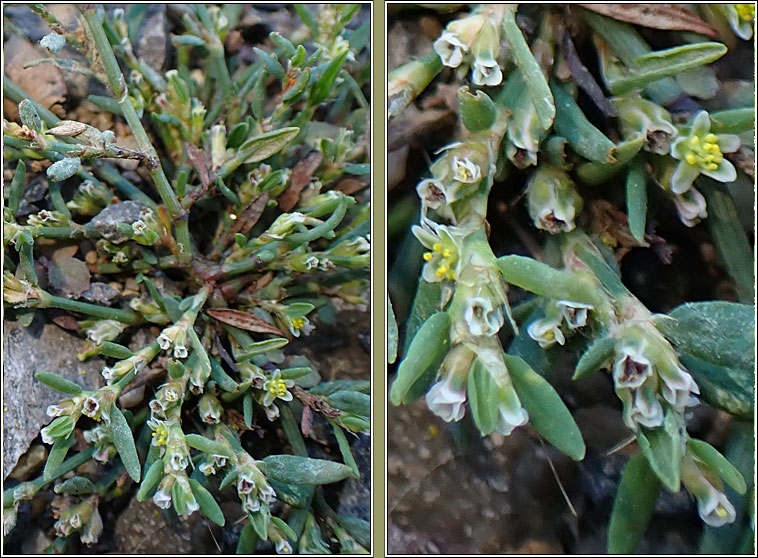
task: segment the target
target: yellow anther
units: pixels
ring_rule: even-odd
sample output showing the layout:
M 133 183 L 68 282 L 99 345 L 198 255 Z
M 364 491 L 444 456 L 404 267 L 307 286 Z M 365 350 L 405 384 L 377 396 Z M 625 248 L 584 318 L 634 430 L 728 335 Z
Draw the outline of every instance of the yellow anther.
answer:
M 153 436 L 151 437 L 155 437 L 156 435 L 156 434 L 154 431 L 151 435 Z
M 436 271 L 436 275 L 441 278 L 447 273 L 448 269 L 445 265 L 441 265 Z
M 697 136 L 692 136 L 689 141 L 690 145 L 694 147 L 699 145 L 700 142 L 700 138 Z
M 448 258 L 451 256 L 451 252 L 449 249 L 445 249 L 443 252 L 443 256 L 444 258 Z
M 703 150 L 707 152 L 714 151 L 712 150 L 718 149 L 718 146 L 716 144 L 712 143 L 708 143 L 706 142 L 703 147 Z
M 716 509 L 716 514 L 720 517 L 722 518 L 727 516 L 728 515 L 727 512 L 724 507 L 720 506 Z
M 304 325 L 304 319 L 300 317 L 292 319 L 292 326 L 296 329 L 301 329 Z
M 449 270 L 447 274 L 447 279 L 452 280 L 456 279 L 455 278 L 455 273 L 453 270 Z
M 442 250 L 442 246 L 441 243 L 435 243 L 433 246 L 433 250 L 435 251 L 439 251 Z
M 718 142 L 718 139 L 716 135 L 712 133 L 710 133 L 705 136 L 704 140 L 708 143 L 714 144 Z
M 554 338 L 554 333 L 552 330 L 548 330 L 544 335 L 546 339 L 550 339 L 549 340 Z
M 719 165 L 715 163 L 709 163 L 705 166 L 706 170 L 714 170 L 718 169 Z
M 740 19 L 746 21 L 750 21 L 754 19 L 755 15 L 755 8 L 754 4 L 735 4 L 734 6 Z
M 694 154 L 690 153 L 686 155 L 686 160 L 689 164 L 693 165 L 696 163 L 696 159 Z
M 427 252 L 423 254 L 423 259 L 428 262 L 429 261 L 433 258 L 433 254 L 431 252 Z

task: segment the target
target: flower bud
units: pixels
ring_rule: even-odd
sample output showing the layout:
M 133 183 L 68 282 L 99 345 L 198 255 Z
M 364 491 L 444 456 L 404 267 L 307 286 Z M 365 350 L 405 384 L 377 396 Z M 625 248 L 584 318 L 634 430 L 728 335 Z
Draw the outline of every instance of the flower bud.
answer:
M 531 176 L 528 185 L 527 195 L 528 211 L 533 220 L 536 227 L 554 234 L 571 231 L 575 228 L 574 220 L 583 207 L 583 200 L 577 191 L 571 178 L 559 168 L 543 163 L 538 168 Z
M 622 133 L 625 137 L 641 133 L 645 134 L 646 142 L 644 149 L 665 156 L 669 151 L 671 140 L 677 136 L 678 132 L 677 128 L 673 125 L 670 113 L 659 105 L 635 95 L 613 98 L 612 103 L 618 112 Z

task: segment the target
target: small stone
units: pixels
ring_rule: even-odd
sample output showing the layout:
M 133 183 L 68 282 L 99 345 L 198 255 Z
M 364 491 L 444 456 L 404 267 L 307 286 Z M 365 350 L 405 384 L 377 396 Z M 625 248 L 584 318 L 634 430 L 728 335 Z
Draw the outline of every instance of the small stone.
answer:
M 118 299 L 119 295 L 118 291 L 106 283 L 100 282 L 93 282 L 85 292 L 81 293 L 80 297 L 90 302 L 110 306 Z
M 117 244 L 127 241 L 128 237 L 118 231 L 117 225 L 121 223 L 129 225 L 140 219 L 140 212 L 144 206 L 139 202 L 130 200 L 110 205 L 104 209 L 93 218 L 91 222 L 95 228 L 105 239 Z

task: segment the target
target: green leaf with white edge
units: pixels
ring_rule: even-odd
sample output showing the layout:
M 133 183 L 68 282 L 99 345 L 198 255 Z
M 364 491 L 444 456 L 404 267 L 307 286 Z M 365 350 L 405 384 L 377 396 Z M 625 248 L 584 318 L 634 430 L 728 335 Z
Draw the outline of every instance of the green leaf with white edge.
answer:
M 343 480 L 352 474 L 351 467 L 341 463 L 292 455 L 272 455 L 263 459 L 259 466 L 266 476 L 284 483 L 297 484 L 329 484 Z
M 425 321 L 416 334 L 412 341 L 405 357 L 399 366 L 397 376 L 390 390 L 390 399 L 394 405 L 399 405 L 415 382 L 425 374 L 443 355 L 447 353 L 450 345 L 449 335 L 450 319 L 446 312 L 438 312 Z
M 239 361 L 247 360 L 259 354 L 263 354 L 283 347 L 290 342 L 285 338 L 273 338 L 267 340 L 248 344 L 241 353 L 235 355 L 236 359 Z
M 332 90 L 335 80 L 347 57 L 349 50 L 348 48 L 331 61 L 313 85 L 311 89 L 309 102 L 312 106 L 317 105 L 325 101 Z
M 141 474 L 141 467 L 132 432 L 123 413 L 114 405 L 111 410 L 110 415 L 110 425 L 111 435 L 115 446 L 120 456 L 125 469 L 135 482 L 139 482 Z
M 685 352 L 680 357 L 680 362 L 692 375 L 700 389 L 700 398 L 715 407 L 736 416 L 746 419 L 752 419 L 754 412 L 754 375 L 752 371 L 742 369 L 720 366 L 695 357 Z
M 208 518 L 219 526 L 223 526 L 225 523 L 225 519 L 222 511 L 218 504 L 208 490 L 201 484 L 193 478 L 189 478 L 189 483 L 197 502 L 201 510 Z
M 162 478 L 164 470 L 164 458 L 160 458 L 153 462 L 145 474 L 136 497 L 139 502 L 144 501 L 152 492 Z
M 572 379 L 576 380 L 584 378 L 604 367 L 613 357 L 615 353 L 616 341 L 613 337 L 601 337 L 593 341 L 581 357 L 578 362 Z
M 630 69 L 627 76 L 609 82 L 609 88 L 612 94 L 621 95 L 666 77 L 673 76 L 688 69 L 704 65 L 716 60 L 725 54 L 728 49 L 724 44 L 713 42 L 705 42 L 679 46 L 663 50 L 651 52 L 634 60 L 635 66 Z
M 56 494 L 83 495 L 92 493 L 96 490 L 94 483 L 88 478 L 80 476 L 76 476 L 66 480 L 53 488 Z
M 184 439 L 188 445 L 193 448 L 208 454 L 223 455 L 231 458 L 231 451 L 228 445 L 218 441 L 210 439 L 198 434 L 187 434 Z
M 498 400 L 497 387 L 491 375 L 483 365 L 476 359 L 473 364 L 467 382 L 467 392 L 472 416 L 476 425 L 483 436 L 489 435 L 495 430 L 498 420 Z
M 682 438 L 684 426 L 680 417 L 676 413 L 669 411 L 666 415 L 663 426 L 656 429 L 641 428 L 637 433 L 637 440 L 642 452 L 647 459 L 652 469 L 667 489 L 673 493 L 679 492 L 680 486 L 680 473 L 683 454 L 682 447 L 683 447 Z
M 727 484 L 733 488 L 738 494 L 744 494 L 747 488 L 746 483 L 744 478 L 737 468 L 728 461 L 716 448 L 704 441 L 695 439 L 689 439 L 687 443 L 688 448 L 693 454 L 707 465 L 713 471 Z
M 67 453 L 76 439 L 73 433 L 66 438 L 61 437 L 56 439 L 50 451 L 44 467 L 43 476 L 44 480 L 48 481 L 52 479 L 54 474 L 63 462 Z
M 645 160 L 642 158 L 637 158 L 630 166 L 627 176 L 626 183 L 626 203 L 630 232 L 637 242 L 644 243 L 647 208 L 647 173 L 645 167 Z
M 342 411 L 362 416 L 370 416 L 371 406 L 371 399 L 369 395 L 353 391 L 343 390 L 329 395 L 328 399 L 331 406 Z
M 538 374 L 520 357 L 504 354 L 504 358 L 517 394 L 522 404 L 528 412 L 530 424 L 550 443 L 565 454 L 577 461 L 583 460 L 586 452 L 586 448 L 580 431 L 573 417 L 553 387 L 543 378 Z
M 37 372 L 34 377 L 41 382 L 58 391 L 63 393 L 76 395 L 81 394 L 83 390 L 81 386 L 57 374 L 48 372 Z
M 388 344 L 387 358 L 390 365 L 395 362 L 397 358 L 399 336 L 398 327 L 391 301 L 388 296 L 387 300 L 388 332 L 387 330 Z
M 554 269 L 548 265 L 528 257 L 515 255 L 509 255 L 498 258 L 497 263 L 499 269 L 507 282 L 544 297 L 559 300 L 566 300 L 588 304 L 596 304 L 597 296 L 594 288 L 589 282 L 568 271 Z
M 278 152 L 297 136 L 300 130 L 298 127 L 287 127 L 264 133 L 249 139 L 243 143 L 239 150 L 246 163 L 252 163 L 259 162 Z
M 243 555 L 250 555 L 255 554 L 257 545 L 259 538 L 254 528 L 253 524 L 249 522 L 242 528 L 235 553 Z
M 751 305 L 721 301 L 684 303 L 668 313 L 669 319 L 656 317 L 655 325 L 680 351 L 688 353 L 698 358 L 718 365 L 752 371 L 755 367 L 754 339 L 755 329 L 755 308 Z
M 653 513 L 658 497 L 660 489 L 660 483 L 650 467 L 644 454 L 638 453 L 629 460 L 623 472 L 611 515 L 608 531 L 608 554 L 630 554 L 634 553 L 641 541 Z

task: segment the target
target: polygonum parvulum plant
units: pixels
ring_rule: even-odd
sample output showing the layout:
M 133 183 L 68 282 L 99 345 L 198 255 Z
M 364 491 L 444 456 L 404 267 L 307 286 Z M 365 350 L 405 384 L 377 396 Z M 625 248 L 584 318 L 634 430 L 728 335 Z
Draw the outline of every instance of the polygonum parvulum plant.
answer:
M 580 6 L 480 4 L 449 15 L 439 7 L 444 29 L 434 41 L 431 53 L 393 68 L 388 77 L 390 137 L 394 119 L 423 126 L 419 117 L 403 116 L 410 105 L 443 108 L 457 114 L 456 128 L 415 182 L 421 217 L 411 228 L 418 247 L 398 256 L 390 281 L 399 295 L 409 269 L 420 269 L 420 279 L 407 290 L 416 297 L 409 312 L 390 304 L 390 361 L 399 360 L 389 397 L 394 405 L 407 404 L 423 396 L 429 409 L 448 424 L 470 419 L 483 437 L 495 433 L 505 436 L 528 425 L 554 447 L 575 460 L 583 461 L 587 450 L 580 427 L 550 381 L 560 376 L 559 359 L 574 358 L 576 391 L 590 374 L 606 374 L 636 453 L 622 475 L 609 526 L 608 551 L 634 552 L 652 515 L 661 488 L 675 494 L 683 489 L 693 498 L 706 529 L 704 548 L 751 552 L 752 454 L 727 450 L 730 459 L 688 430 L 693 407 L 706 403 L 729 414 L 728 421 L 751 423 L 754 406 L 754 361 L 753 252 L 734 199 L 753 200 L 755 118 L 752 76 L 722 81 L 718 61 L 753 36 L 754 12 L 750 5 L 667 5 L 659 10 L 632 4 Z M 653 227 L 663 230 L 711 243 L 731 278 L 726 300 L 703 301 L 703 295 L 652 312 L 620 271 L 620 261 L 630 250 L 652 250 L 671 266 L 671 246 Z M 506 250 L 510 230 L 521 231 L 522 253 Z M 733 524 L 733 535 L 717 544 L 713 528 Z M 397 328 L 395 313 L 407 317 Z
M 54 528 L 58 551 L 77 534 L 83 544 L 96 543 L 104 526 L 98 506 L 128 492 L 182 517 L 200 512 L 216 524 L 244 521 L 237 551 L 253 554 L 259 541 L 269 540 L 276 552 L 367 552 L 370 547 L 368 521 L 334 512 L 320 487 L 360 474 L 349 441 L 370 431 L 370 381 L 334 377 L 304 357 L 297 344 L 325 322 L 339 328 L 339 311 L 368 309 L 370 251 L 369 148 L 370 21 L 368 5 L 344 4 L 279 7 L 290 24 L 249 45 L 241 32 L 259 17 L 245 5 L 172 5 L 168 71 L 159 71 L 138 55 L 134 45 L 147 5 L 132 5 L 127 10 L 80 4 L 76 28 L 64 26 L 46 5 L 29 5 L 53 30 L 39 42 L 53 57 L 38 61 L 92 76 L 104 94 L 87 98 L 118 127 L 101 130 L 89 120 L 61 119 L 8 78 L 4 79 L 4 97 L 18 104 L 19 122 L 4 121 L 5 165 L 12 177 L 4 189 L 4 299 L 7 311 L 25 325 L 48 308 L 66 311 L 84 342 L 78 357 L 105 356 L 102 387 L 89 391 L 53 371 L 38 371 L 37 379 L 66 395 L 46 410 L 52 420 L 40 434 L 50 449 L 42 476 L 7 489 L 3 497 L 4 533 L 13 531 L 20 503 L 54 487 L 58 494 Z M 44 181 L 46 192 L 36 213 L 20 212 L 26 184 L 32 179 Z M 105 302 L 84 302 L 82 294 L 96 284 L 115 295 Z M 239 503 L 237 514 L 223 513 L 217 500 L 224 489 Z M 266 431 L 281 439 L 268 453 L 256 445 Z M 79 248 L 57 258 L 39 258 L 57 245 Z M 124 173 L 112 160 L 133 159 L 139 167 Z M 324 448 L 305 438 L 318 422 Z M 127 129 L 134 141 L 126 147 L 117 131 Z

